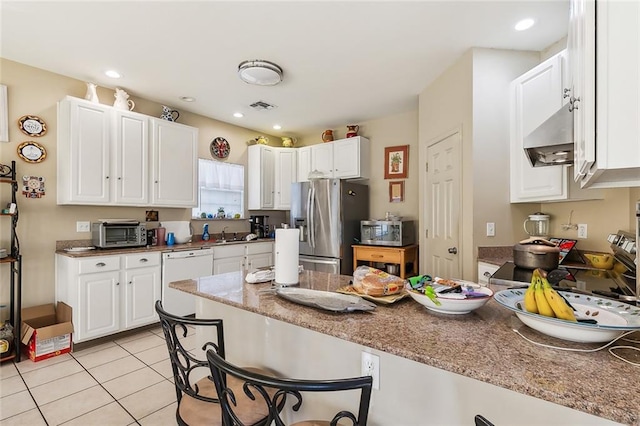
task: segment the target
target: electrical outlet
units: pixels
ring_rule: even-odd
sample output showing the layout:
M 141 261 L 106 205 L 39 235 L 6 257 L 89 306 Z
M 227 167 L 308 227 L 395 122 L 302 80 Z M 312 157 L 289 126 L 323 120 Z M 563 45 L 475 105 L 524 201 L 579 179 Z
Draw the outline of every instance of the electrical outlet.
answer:
M 495 223 L 491 222 L 487 222 L 486 227 L 486 236 L 491 237 L 495 236 Z
M 361 376 L 373 376 L 373 381 L 372 385 L 374 390 L 379 390 L 379 356 L 363 351 L 361 359 Z
M 578 224 L 578 228 L 577 237 L 581 239 L 586 239 L 588 234 L 587 231 L 587 224 Z
M 76 231 L 79 232 L 90 232 L 90 222 L 86 221 L 77 221 L 76 224 Z

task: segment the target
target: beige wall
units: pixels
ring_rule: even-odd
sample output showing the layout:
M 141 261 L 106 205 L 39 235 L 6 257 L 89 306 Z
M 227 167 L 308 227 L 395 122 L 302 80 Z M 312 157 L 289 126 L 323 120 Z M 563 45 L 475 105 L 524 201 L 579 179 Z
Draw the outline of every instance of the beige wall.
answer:
M 84 82 L 0 58 L 1 83 L 8 87 L 9 120 L 9 143 L 0 143 L 0 160 L 3 164 L 16 160 L 18 176 L 28 175 L 43 176 L 46 180 L 46 195 L 40 199 L 27 199 L 19 195 L 18 201 L 19 211 L 18 233 L 23 257 L 23 306 L 31 306 L 54 301 L 54 260 L 55 242 L 59 240 L 90 239 L 90 233 L 76 233 L 76 221 L 92 221 L 106 217 L 133 218 L 144 220 L 146 208 L 63 206 L 56 205 L 56 163 L 57 101 L 68 95 L 84 98 L 86 87 Z M 215 137 L 221 136 L 227 139 L 231 146 L 231 153 L 227 161 L 247 165 L 246 141 L 259 136 L 257 132 L 218 121 L 184 111 L 177 100 L 173 107 L 181 111 L 178 122 L 199 128 L 199 157 L 210 159 L 209 144 Z M 29 139 L 36 140 L 47 149 L 47 158 L 40 164 L 29 164 L 18 158 L 16 151 L 18 144 Z M 32 139 L 21 133 L 15 123 L 22 115 L 38 115 L 46 122 L 48 130 L 44 136 Z M 137 97 L 134 90 L 124 87 L 135 102 L 135 111 L 158 117 L 161 112 L 161 105 Z M 188 220 L 191 216 L 191 209 L 160 208 L 159 213 L 160 220 Z M 222 226 L 230 225 L 227 232 L 249 231 L 248 222 L 210 222 L 210 233 L 220 232 Z M 1 301 L 8 301 L 8 265 L 4 264 L 0 266 Z M 0 225 L 0 247 L 9 247 L 9 220 L 1 220 Z M 99 88 L 98 93 L 101 103 L 112 105 L 114 89 Z M 9 196 L 8 192 L 1 192 L 0 201 L 6 204 Z M 201 222 L 195 222 L 194 232 L 201 231 Z M 9 185 L 3 185 L 2 191 L 6 191 Z M 281 139 L 271 136 L 270 141 Z

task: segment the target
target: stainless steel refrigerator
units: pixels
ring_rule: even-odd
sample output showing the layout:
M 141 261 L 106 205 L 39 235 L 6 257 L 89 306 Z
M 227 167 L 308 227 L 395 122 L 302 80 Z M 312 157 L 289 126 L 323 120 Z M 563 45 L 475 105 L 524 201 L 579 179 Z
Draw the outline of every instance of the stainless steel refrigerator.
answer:
M 353 275 L 353 251 L 351 246 L 360 239 L 360 221 L 369 219 L 369 190 L 368 186 L 335 179 L 319 179 L 292 184 L 290 225 L 300 229 L 299 262 L 305 269 L 347 275 Z

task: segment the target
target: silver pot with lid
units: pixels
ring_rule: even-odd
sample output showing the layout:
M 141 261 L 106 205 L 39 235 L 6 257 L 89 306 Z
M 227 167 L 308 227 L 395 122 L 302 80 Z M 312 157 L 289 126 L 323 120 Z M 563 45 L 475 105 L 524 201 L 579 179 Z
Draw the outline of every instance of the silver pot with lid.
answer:
M 513 257 L 515 265 L 520 268 L 531 269 L 540 268 L 547 271 L 555 270 L 558 267 L 560 250 L 555 244 L 545 239 L 537 237 L 533 237 L 522 241 L 515 245 L 513 249 Z

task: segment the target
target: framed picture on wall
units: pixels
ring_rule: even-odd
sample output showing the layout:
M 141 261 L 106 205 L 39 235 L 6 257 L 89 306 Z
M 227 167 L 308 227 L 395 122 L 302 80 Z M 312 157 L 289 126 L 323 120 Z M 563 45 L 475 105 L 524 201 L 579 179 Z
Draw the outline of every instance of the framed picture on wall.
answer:
M 8 129 L 8 112 L 7 91 L 7 87 L 4 85 L 0 85 L 0 142 L 9 142 Z
M 408 155 L 409 145 L 386 147 L 384 156 L 385 160 L 385 179 L 406 179 L 408 174 Z
M 390 181 L 389 184 L 389 202 L 393 203 L 400 202 L 404 202 L 404 181 Z

